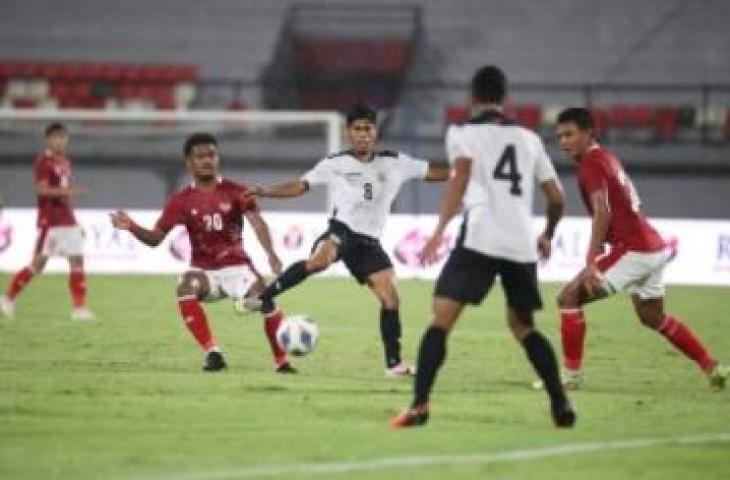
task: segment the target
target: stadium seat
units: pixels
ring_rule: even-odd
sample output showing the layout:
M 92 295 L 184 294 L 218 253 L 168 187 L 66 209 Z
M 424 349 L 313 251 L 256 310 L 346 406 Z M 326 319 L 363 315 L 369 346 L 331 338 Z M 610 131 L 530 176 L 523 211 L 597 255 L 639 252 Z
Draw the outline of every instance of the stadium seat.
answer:
M 462 123 L 468 119 L 469 113 L 469 107 L 462 105 L 446 105 L 444 113 L 445 121 L 446 125 Z
M 12 98 L 12 104 L 13 108 L 22 109 L 29 109 L 38 107 L 38 101 L 34 99 L 30 98 Z
M 611 126 L 611 121 L 612 121 L 610 108 L 598 106 L 596 107 L 592 107 L 591 110 L 595 125 L 595 132 L 597 137 L 603 137 L 608 131 Z
M 536 131 L 541 127 L 542 110 L 540 106 L 536 104 L 524 104 L 516 107 L 516 120 L 521 125 L 532 130 Z
M 659 141 L 676 141 L 678 132 L 680 112 L 678 107 L 672 106 L 662 106 L 657 108 L 656 123 L 657 133 Z
M 231 111 L 241 111 L 248 110 L 249 106 L 246 101 L 239 98 L 233 98 L 226 104 L 226 110 Z

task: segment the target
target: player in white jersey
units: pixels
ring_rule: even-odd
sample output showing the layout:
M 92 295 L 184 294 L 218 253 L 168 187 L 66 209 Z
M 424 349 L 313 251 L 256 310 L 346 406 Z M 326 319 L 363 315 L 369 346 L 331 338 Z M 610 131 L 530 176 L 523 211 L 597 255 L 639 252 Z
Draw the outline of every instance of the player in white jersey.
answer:
M 381 304 L 380 326 L 385 355 L 386 375 L 392 377 L 413 375 L 415 369 L 403 362 L 400 353 L 401 325 L 399 315 L 399 298 L 392 263 L 379 242 L 392 203 L 404 182 L 414 178 L 429 181 L 446 181 L 449 173 L 448 167 L 428 163 L 397 152 L 375 150 L 376 136 L 376 112 L 368 105 L 356 104 L 347 113 L 347 136 L 352 148 L 326 157 L 300 178 L 292 181 L 270 186 L 257 186 L 254 191 L 257 196 L 282 198 L 300 196 L 309 190 L 310 185 L 321 184 L 329 187 L 330 207 L 329 229 L 317 240 L 309 258 L 292 264 L 261 294 L 259 307 L 265 312 L 270 309 L 275 296 L 299 284 L 309 276 L 323 270 L 340 259 L 360 284 L 367 284 Z
M 542 307 L 536 272 L 538 254 L 545 259 L 550 255 L 552 237 L 563 211 L 563 193 L 554 169 L 541 141 L 534 133 L 515 124 L 504 116 L 501 105 L 506 94 L 507 81 L 503 72 L 493 65 L 478 69 L 471 82 L 472 117 L 465 125 L 449 127 L 446 137 L 447 156 L 452 166 L 451 179 L 443 200 L 436 229 L 420 254 L 425 263 L 433 262 L 446 227 L 463 202 L 464 216 L 460 235 L 437 281 L 434 294 L 432 323 L 425 332 L 420 346 L 414 396 L 411 407 L 390 420 L 392 429 L 424 425 L 428 418 L 428 400 L 438 370 L 444 361 L 447 337 L 466 304 L 480 304 L 499 275 L 507 301 L 507 322 L 514 336 L 522 345 L 530 362 L 546 385 L 553 419 L 557 427 L 572 427 L 576 417 L 559 380 L 557 361 L 549 341 L 534 327 L 533 312 Z M 543 233 L 536 237 L 532 227 L 532 200 L 536 180 L 547 200 L 547 222 Z

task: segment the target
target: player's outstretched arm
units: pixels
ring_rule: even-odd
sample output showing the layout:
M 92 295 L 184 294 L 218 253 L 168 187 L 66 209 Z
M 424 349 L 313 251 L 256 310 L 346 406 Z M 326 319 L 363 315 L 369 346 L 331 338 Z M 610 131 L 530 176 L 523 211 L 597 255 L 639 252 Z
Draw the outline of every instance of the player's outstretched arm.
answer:
M 278 256 L 275 252 L 273 247 L 273 243 L 271 239 L 270 231 L 267 224 L 258 211 L 249 211 L 244 214 L 247 220 L 253 229 L 257 239 L 267 255 L 269 264 L 271 269 L 274 274 L 279 275 L 282 271 L 282 264 Z
M 429 182 L 448 181 L 451 171 L 449 165 L 440 163 L 430 163 L 428 167 L 427 173 L 424 179 L 425 181 Z
M 47 180 L 41 180 L 36 183 L 35 188 L 37 195 L 48 197 L 73 197 L 85 194 L 85 189 L 78 185 L 60 186 L 56 187 L 50 186 Z
M 563 215 L 564 205 L 564 192 L 559 182 L 555 179 L 551 179 L 540 184 L 543 193 L 547 200 L 546 213 L 546 224 L 542 233 L 539 237 L 537 247 L 542 259 L 545 260 L 550 257 L 551 249 L 551 242 L 556 228 Z
M 309 190 L 309 183 L 301 179 L 297 179 L 277 184 L 264 186 L 265 185 L 256 185 L 253 190 L 253 194 L 260 197 L 279 198 L 285 198 L 301 196 Z
M 140 241 L 149 246 L 158 246 L 164 238 L 166 234 L 160 230 L 157 229 L 149 230 L 137 225 L 125 211 L 117 211 L 109 214 L 113 226 L 118 229 L 128 231 Z

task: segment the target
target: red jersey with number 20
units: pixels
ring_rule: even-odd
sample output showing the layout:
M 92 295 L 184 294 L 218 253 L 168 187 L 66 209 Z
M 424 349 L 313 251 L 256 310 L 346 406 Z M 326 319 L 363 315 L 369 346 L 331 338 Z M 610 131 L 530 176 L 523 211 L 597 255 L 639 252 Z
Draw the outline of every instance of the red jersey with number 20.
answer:
M 176 225 L 184 225 L 187 229 L 192 249 L 191 266 L 205 270 L 212 270 L 249 263 L 249 258 L 243 248 L 242 238 L 243 226 L 243 214 L 248 211 L 258 211 L 258 207 L 253 197 L 248 196 L 246 187 L 221 178 L 212 190 L 203 190 L 190 185 L 169 198 L 161 215 L 156 224 L 156 228 L 166 233 Z
M 55 197 L 39 195 L 37 199 L 38 210 L 37 223 L 38 228 L 65 226 L 76 226 L 76 220 L 68 197 Z M 34 164 L 34 179 L 36 184 L 42 181 L 46 181 L 49 187 L 66 187 L 70 184 L 71 168 L 70 162 L 65 157 L 57 157 L 46 151 L 37 157 Z
M 633 184 L 616 157 L 606 149 L 599 146 L 592 147 L 578 165 L 578 181 L 584 203 L 589 213 L 593 215 L 590 195 L 596 191 L 603 189 L 606 193 L 611 217 L 607 234 L 605 241 L 612 247 L 630 251 L 649 252 L 658 251 L 664 247 L 664 241 L 658 233 L 650 224 L 640 210 L 640 200 Z

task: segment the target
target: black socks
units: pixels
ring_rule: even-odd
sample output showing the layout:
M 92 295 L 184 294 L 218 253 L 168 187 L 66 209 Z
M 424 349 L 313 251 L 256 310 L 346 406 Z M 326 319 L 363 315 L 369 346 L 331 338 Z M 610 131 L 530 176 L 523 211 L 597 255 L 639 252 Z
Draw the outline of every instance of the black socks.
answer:
M 437 373 L 445 358 L 446 354 L 446 331 L 438 327 L 430 326 L 426 331 L 422 339 L 418 354 L 416 378 L 415 383 L 415 395 L 412 407 L 424 406 L 427 402 Z

